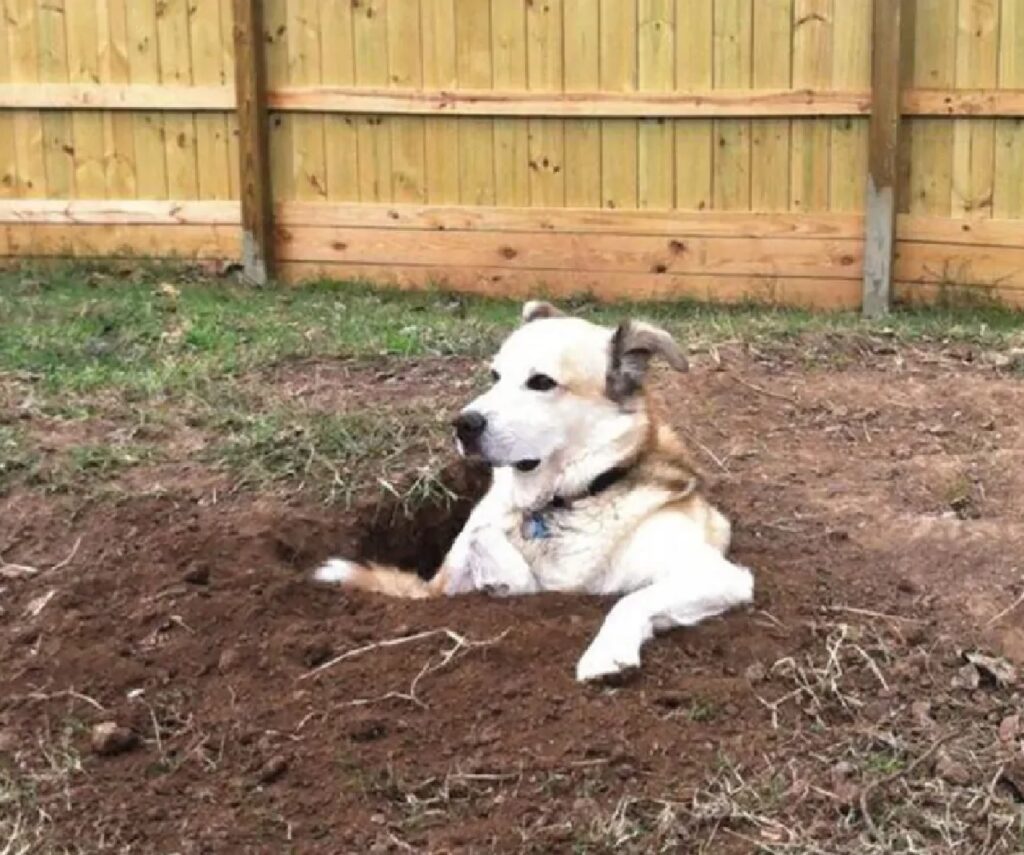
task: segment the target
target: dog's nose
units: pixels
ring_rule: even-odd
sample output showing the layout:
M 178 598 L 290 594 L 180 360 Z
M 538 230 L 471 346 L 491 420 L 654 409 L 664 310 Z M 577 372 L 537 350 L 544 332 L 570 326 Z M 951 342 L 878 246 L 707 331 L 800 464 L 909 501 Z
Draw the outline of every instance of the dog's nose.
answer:
M 471 445 L 483 434 L 487 423 L 486 418 L 476 411 L 465 411 L 456 418 L 453 423 L 458 439 L 465 445 Z

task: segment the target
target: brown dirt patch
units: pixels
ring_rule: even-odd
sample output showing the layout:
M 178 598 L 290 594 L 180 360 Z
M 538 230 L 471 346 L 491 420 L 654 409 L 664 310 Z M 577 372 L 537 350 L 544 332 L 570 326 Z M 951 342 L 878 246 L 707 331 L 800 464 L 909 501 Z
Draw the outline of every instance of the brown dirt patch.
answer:
M 364 553 L 426 571 L 455 532 L 469 505 L 425 509 L 413 525 L 387 503 L 339 513 L 304 497 L 230 492 L 223 478 L 184 458 L 130 476 L 140 495 L 87 502 L 20 490 L 0 501 L 0 556 L 39 573 L 9 571 L 0 589 L 0 771 L 28 773 L 55 762 L 41 747 L 62 739 L 79 766 L 34 783 L 53 839 L 88 852 L 647 851 L 704 845 L 711 851 L 885 851 L 870 825 L 905 821 L 919 840 L 943 840 L 927 823 L 936 793 L 969 817 L 967 793 L 989 793 L 988 811 L 1010 798 L 994 772 L 1021 754 L 1016 733 L 1001 742 L 996 732 L 1020 701 L 1012 686 L 954 684 L 965 664 L 961 650 L 983 646 L 1024 662 L 1024 607 L 992 621 L 1024 592 L 1024 383 L 935 347 L 916 352 L 821 342 L 766 354 L 740 349 L 697 355 L 691 374 L 658 380 L 666 416 L 683 430 L 713 480 L 712 494 L 736 522 L 735 555 L 758 574 L 754 608 L 660 638 L 647 648 L 642 673 L 623 687 L 595 688 L 575 685 L 572 668 L 609 606 L 595 599 L 555 596 L 406 603 L 319 589 L 304 582 L 303 571 L 330 553 Z M 469 363 L 436 359 L 417 363 L 291 365 L 262 376 L 261 382 L 342 410 L 389 396 L 448 405 L 462 389 Z M 353 657 L 310 679 L 309 672 L 335 655 L 377 642 L 446 628 L 484 646 L 468 648 L 411 684 L 453 644 L 443 634 Z M 90 728 L 107 719 L 135 729 L 144 743 L 127 754 L 101 758 L 88 753 Z M 955 832 L 979 850 L 1010 846 L 981 815 Z M 468 498 L 481 490 L 481 476 L 453 465 L 448 482 Z M 887 800 L 911 799 L 918 814 L 901 819 Z M 946 730 L 961 734 L 954 752 L 931 744 Z M 143 496 L 146 471 L 172 487 Z M 913 764 L 930 746 L 942 762 Z

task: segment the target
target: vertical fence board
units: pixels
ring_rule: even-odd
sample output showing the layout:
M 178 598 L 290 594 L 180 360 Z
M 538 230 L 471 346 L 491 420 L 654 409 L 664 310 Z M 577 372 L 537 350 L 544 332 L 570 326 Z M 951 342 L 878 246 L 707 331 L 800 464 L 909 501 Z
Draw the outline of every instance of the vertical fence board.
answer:
M 712 88 L 714 80 L 713 66 L 714 0 L 676 0 L 676 87 L 681 92 L 707 91 Z M 676 165 L 675 170 L 677 208 L 687 210 L 705 210 L 712 206 L 712 179 L 714 167 L 714 126 L 711 120 L 674 120 Z
M 829 208 L 829 187 L 831 124 L 829 119 L 814 118 L 794 120 L 792 133 L 791 208 L 797 211 L 823 211 Z M 831 82 L 833 0 L 795 0 L 794 9 L 793 56 L 793 86 L 819 89 L 828 88 Z M 853 0 L 837 0 L 841 3 Z
M 303 114 L 291 117 L 292 126 L 293 186 L 294 198 L 303 201 L 321 201 L 327 197 L 327 173 L 324 124 L 323 116 L 316 114 Z M 287 21 L 288 37 L 288 74 L 290 84 L 300 86 L 314 86 L 322 83 L 320 0 L 289 0 Z
M 423 118 L 402 116 L 391 118 L 393 174 L 392 197 L 396 202 L 421 203 L 426 202 L 426 166 L 425 161 L 424 122 Z M 420 88 L 422 84 L 422 38 L 419 3 L 410 2 L 403 4 L 390 3 L 387 8 L 388 32 L 389 78 L 391 85 L 406 88 Z
M 137 167 L 134 154 L 134 120 L 130 114 L 114 111 L 104 115 L 104 138 L 105 178 L 108 197 L 112 199 L 133 199 L 137 193 Z M 108 0 L 108 22 L 106 47 L 100 51 L 100 78 L 102 83 L 119 84 L 130 84 L 128 31 L 126 0 Z
M 996 128 L 996 178 L 994 192 L 994 213 L 995 217 L 1017 219 L 1024 218 L 1024 166 L 1024 119 L 999 119 Z M 1024 88 L 1024 0 L 1003 0 L 1000 42 L 999 75 L 998 84 L 1000 88 Z
M 529 89 L 539 91 L 562 91 L 564 86 L 563 13 L 562 0 L 546 0 L 546 2 L 526 4 L 527 73 Z M 564 131 L 565 121 L 555 118 L 528 119 L 528 194 L 530 204 L 542 206 L 561 206 L 565 204 L 565 174 L 564 167 L 566 155 Z
M 324 116 L 325 157 L 327 198 L 332 201 L 354 202 L 359 200 L 359 165 L 356 120 L 352 115 L 336 115 Z M 353 20 L 351 0 L 322 0 L 320 15 L 322 73 L 324 83 L 340 86 L 350 86 L 355 84 Z
M 995 152 L 995 121 L 990 119 L 956 120 L 953 127 L 952 214 L 957 217 L 990 217 L 992 212 Z M 999 0 L 959 0 L 955 80 L 959 88 L 993 89 L 997 86 L 999 50 Z
M 601 51 L 600 61 L 601 89 L 610 93 L 636 90 L 637 71 L 636 40 L 636 3 L 619 0 L 600 0 L 600 32 Z M 602 203 L 605 208 L 637 208 L 637 121 L 630 119 L 606 119 L 601 121 L 602 133 Z
M 62 111 L 49 111 L 42 114 L 43 148 L 46 176 L 46 196 L 53 198 L 74 198 L 75 149 L 70 114 Z M 40 0 L 38 8 L 39 32 L 39 80 L 49 83 L 69 83 L 66 31 L 65 0 Z
M 909 210 L 912 214 L 947 216 L 951 214 L 953 151 L 953 125 L 947 119 L 916 119 L 909 123 L 911 168 Z M 951 87 L 955 84 L 957 25 L 957 8 L 955 0 L 917 0 L 913 70 L 913 85 L 925 88 Z
M 267 88 L 272 89 L 287 85 L 290 79 L 289 59 L 288 0 L 262 0 L 265 49 L 266 79 Z M 272 193 L 274 199 L 290 199 L 294 197 L 294 184 L 293 115 L 275 114 L 270 118 L 269 135 Z
M 13 112 L 0 110 L 0 198 L 13 198 L 17 196 L 18 166 L 15 145 L 15 129 Z M 7 83 L 12 80 L 10 52 L 10 37 L 8 31 L 9 23 L 7 14 L 0 14 L 0 81 Z M 0 12 L 4 11 L 0 5 Z
M 751 208 L 761 211 L 784 211 L 789 209 L 790 123 L 787 119 L 765 119 L 752 122 L 751 139 Z M 753 28 L 753 63 L 752 84 L 754 88 L 788 88 L 791 84 L 791 55 L 793 12 L 793 0 L 755 0 Z
M 727 211 L 749 210 L 751 201 L 751 122 L 747 119 L 727 119 L 715 121 L 715 144 L 713 178 L 714 208 Z M 745 89 L 750 87 L 752 68 L 752 41 L 753 9 L 751 0 L 716 0 L 714 30 L 714 86 L 718 89 Z
M 564 31 L 564 81 L 567 91 L 597 91 L 600 87 L 600 0 L 563 0 L 563 18 L 569 24 Z M 564 123 L 564 148 L 565 202 L 570 207 L 601 207 L 601 124 L 596 119 L 575 119 Z
M 105 26 L 105 0 L 77 0 L 66 4 L 65 11 L 69 80 L 73 83 L 95 84 L 100 81 L 98 48 L 101 20 Z M 87 199 L 106 199 L 106 179 L 104 163 L 104 137 L 102 115 L 94 111 L 77 111 L 72 114 L 75 170 L 75 197 Z M 179 198 L 193 198 L 193 196 L 183 196 Z
M 229 173 L 229 199 L 240 199 L 240 167 L 239 134 L 237 111 L 233 111 L 226 116 L 226 127 Z M 234 11 L 232 6 L 233 0 L 218 0 L 221 21 L 223 66 L 229 81 L 234 82 L 235 67 L 234 38 Z
M 224 42 L 231 37 L 231 33 L 222 31 L 222 15 L 219 3 L 207 0 L 190 7 L 190 41 L 194 84 L 199 85 L 222 85 L 227 82 L 229 69 L 225 64 Z M 231 168 L 229 153 L 227 116 L 218 114 L 195 116 L 199 198 L 221 200 L 231 198 Z
M 455 43 L 455 11 L 454 0 L 421 0 L 421 15 L 423 34 L 423 65 L 424 85 L 432 89 L 445 89 L 455 87 L 458 79 Z M 425 148 L 428 201 L 434 204 L 450 204 L 459 202 L 459 164 L 461 157 L 458 126 L 458 120 L 451 118 L 432 118 L 425 126 Z
M 527 76 L 526 9 L 522 3 L 503 0 L 491 0 L 493 83 L 496 90 L 523 90 L 527 88 Z M 530 143 L 528 122 L 524 119 L 497 118 L 494 123 L 495 194 L 497 204 L 507 206 L 528 206 L 530 202 Z
M 487 89 L 493 85 L 490 21 L 490 5 L 480 0 L 455 0 L 456 61 L 459 86 L 466 88 Z M 460 199 L 465 205 L 493 205 L 495 196 L 493 120 L 489 118 L 460 119 L 458 125 L 459 133 Z
M 189 29 L 189 0 L 163 0 L 157 6 L 157 29 L 162 82 L 186 86 L 192 83 Z M 191 114 L 174 112 L 167 115 L 164 121 L 169 196 L 173 199 L 193 199 L 199 196 L 195 117 Z
M 871 88 L 871 38 L 872 34 L 873 0 L 838 0 L 834 6 L 832 88 L 839 90 L 865 90 Z M 868 168 L 868 123 L 859 118 L 843 117 L 831 121 L 831 147 L 829 172 L 829 201 L 831 210 L 839 212 L 854 212 L 863 210 L 866 185 L 864 178 Z
M 675 0 L 640 0 L 638 14 L 638 88 L 645 91 L 672 91 L 675 85 Z M 640 120 L 638 130 L 638 203 L 640 208 L 672 209 L 675 205 L 675 163 L 674 130 L 671 122 L 664 119 Z
M 164 115 L 157 112 L 143 112 L 135 115 L 133 125 L 135 162 L 143 166 L 137 172 L 137 193 L 140 198 L 151 199 L 166 199 L 168 195 L 167 167 L 164 146 Z M 153 3 L 132 1 L 127 4 L 127 29 L 129 45 L 129 75 L 132 83 L 153 85 L 160 83 L 160 70 L 155 8 Z
M 45 163 L 43 155 L 43 126 L 39 111 L 29 110 L 17 110 L 12 112 L 14 146 L 17 165 L 16 196 L 24 198 L 39 198 L 47 195 Z M 30 84 L 38 80 L 38 19 L 35 0 L 8 0 L 5 12 L 7 28 L 10 73 L 12 82 Z

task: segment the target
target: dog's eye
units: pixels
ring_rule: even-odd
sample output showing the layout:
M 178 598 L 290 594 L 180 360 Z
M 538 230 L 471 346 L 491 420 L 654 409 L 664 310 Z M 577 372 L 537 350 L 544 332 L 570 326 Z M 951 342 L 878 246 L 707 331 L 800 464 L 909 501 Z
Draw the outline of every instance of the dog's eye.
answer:
M 551 377 L 541 374 L 535 374 L 530 377 L 527 382 L 527 388 L 536 391 L 548 391 L 555 388 L 557 384 Z
M 491 380 L 495 383 L 500 382 L 500 373 L 493 369 L 490 372 Z

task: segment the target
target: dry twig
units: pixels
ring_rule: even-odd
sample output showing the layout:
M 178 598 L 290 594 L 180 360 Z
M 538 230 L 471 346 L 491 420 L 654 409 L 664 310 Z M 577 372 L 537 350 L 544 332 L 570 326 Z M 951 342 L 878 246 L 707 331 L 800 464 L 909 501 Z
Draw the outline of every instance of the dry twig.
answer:
M 869 804 L 869 800 L 875 791 L 883 789 L 898 780 L 911 774 L 933 755 L 940 747 L 952 738 L 954 734 L 948 733 L 933 742 L 929 748 L 908 765 L 897 770 L 891 774 L 867 785 L 861 792 L 859 802 L 862 817 L 872 837 L 880 843 L 884 842 L 884 837 L 871 815 Z

